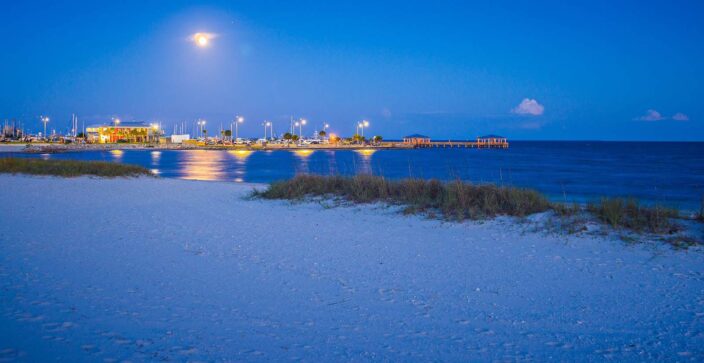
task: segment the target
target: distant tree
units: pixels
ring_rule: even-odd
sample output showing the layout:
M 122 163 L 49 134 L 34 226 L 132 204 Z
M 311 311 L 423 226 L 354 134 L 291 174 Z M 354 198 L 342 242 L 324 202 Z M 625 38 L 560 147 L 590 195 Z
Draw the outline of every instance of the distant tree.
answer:
M 380 143 L 383 139 L 383 137 L 379 135 L 377 135 L 372 138 L 372 139 L 374 143 Z
M 207 130 L 205 129 L 202 130 L 203 136 L 206 140 L 207 138 Z
M 293 139 L 293 135 L 291 133 L 287 132 L 283 135 L 283 139 L 286 140 L 291 140 Z
M 85 136 L 86 135 L 82 132 L 80 133 L 78 133 L 76 137 L 79 138 L 84 138 Z
M 293 136 L 292 134 L 291 140 L 296 141 L 300 140 L 299 139 L 299 136 L 294 134 Z
M 358 134 L 354 134 L 352 138 L 353 141 L 359 143 L 364 143 L 366 140 L 366 138 Z
M 323 130 L 322 130 L 317 134 L 322 138 L 323 138 L 328 134 Z
M 341 138 L 340 137 L 335 135 L 331 135 L 329 139 L 329 142 L 332 143 L 336 143 L 340 142 Z
M 136 143 L 139 138 L 143 135 L 143 133 L 136 129 L 131 129 L 129 132 L 129 134 L 131 141 Z

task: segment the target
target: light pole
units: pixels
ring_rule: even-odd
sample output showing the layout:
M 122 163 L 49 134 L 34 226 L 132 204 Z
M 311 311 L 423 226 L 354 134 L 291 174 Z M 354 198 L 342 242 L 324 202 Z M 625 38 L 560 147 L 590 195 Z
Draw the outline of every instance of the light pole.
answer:
M 266 141 L 267 137 L 267 128 L 271 127 L 272 125 L 272 123 L 268 121 L 266 121 L 263 123 L 264 129 L 264 138 Z M 273 128 L 272 130 L 272 138 L 273 136 Z
M 47 124 L 50 120 L 49 117 L 43 116 L 41 116 L 41 121 L 43 122 L 44 126 L 44 133 L 43 135 L 45 139 L 47 136 L 46 132 L 47 134 L 46 127 L 47 129 Z
M 324 141 L 327 137 L 327 129 L 329 128 L 329 124 L 328 123 L 324 123 L 323 126 L 323 130 L 324 134 L 323 139 Z
M 298 123 L 299 127 L 299 134 L 301 141 L 303 137 L 302 130 L 302 126 L 306 124 L 307 122 L 308 121 L 304 119 L 300 119 L 300 122 Z
M 159 134 L 159 125 L 156 123 L 154 123 L 150 126 L 152 126 L 153 134 L 153 136 L 155 143 L 158 143 L 159 139 L 158 140 Z
M 203 135 L 204 125 L 205 127 L 206 121 L 206 120 L 199 119 L 197 123 L 199 125 L 200 129 L 200 134 Z
M 364 129 L 368 127 L 369 126 L 369 122 L 365 120 L 364 120 L 358 124 L 358 128 L 361 129 L 361 133 L 362 139 L 364 136 Z
M 236 116 L 235 119 L 234 124 L 235 122 L 235 133 L 236 135 L 235 140 L 236 142 L 238 138 L 239 140 L 238 133 L 238 126 L 239 124 L 244 122 L 244 117 L 240 116 Z
M 109 141 L 112 143 L 117 142 L 118 137 L 119 137 L 117 128 L 119 125 L 121 121 L 119 118 L 113 118 L 113 127 L 110 139 Z

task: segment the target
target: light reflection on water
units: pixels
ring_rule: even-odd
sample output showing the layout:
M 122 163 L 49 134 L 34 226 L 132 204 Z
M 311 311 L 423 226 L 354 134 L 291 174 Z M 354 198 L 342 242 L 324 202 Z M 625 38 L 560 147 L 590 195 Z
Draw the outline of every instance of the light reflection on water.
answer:
M 223 180 L 225 176 L 225 153 L 220 151 L 198 150 L 186 150 L 181 165 L 181 178 L 189 180 L 206 180 L 210 181 L 219 180 Z
M 255 151 L 249 150 L 231 150 L 226 152 L 234 157 L 235 163 L 234 169 L 233 173 L 235 174 L 234 181 L 240 183 L 244 182 L 245 179 L 247 160 L 253 153 Z
M 124 151 L 122 150 L 111 150 L 110 153 L 112 156 L 116 161 L 120 161 L 122 158 L 124 154 Z
M 310 173 L 326 175 L 350 175 L 369 173 L 395 179 L 411 177 L 446 180 L 460 179 L 477 183 L 493 183 L 533 188 L 546 193 L 557 200 L 581 201 L 602 196 L 631 196 L 639 199 L 698 210 L 704 190 L 704 143 L 675 143 L 555 142 L 515 142 L 508 150 L 446 149 L 394 150 L 322 150 L 306 149 L 267 151 L 235 150 L 134 150 L 92 151 L 45 154 L 14 153 L 7 156 L 63 160 L 68 159 L 110 161 L 143 166 L 162 177 L 219 181 L 265 183 L 289 178 L 299 173 Z
M 309 164 L 309 158 L 314 152 L 314 150 L 308 149 L 300 149 L 292 152 L 298 157 L 299 162 L 296 164 L 295 169 L 297 174 L 306 173 L 310 173 Z
M 372 156 L 377 150 L 373 149 L 360 149 L 355 151 L 360 157 L 360 164 L 358 168 L 359 173 L 368 174 L 372 174 L 371 162 Z

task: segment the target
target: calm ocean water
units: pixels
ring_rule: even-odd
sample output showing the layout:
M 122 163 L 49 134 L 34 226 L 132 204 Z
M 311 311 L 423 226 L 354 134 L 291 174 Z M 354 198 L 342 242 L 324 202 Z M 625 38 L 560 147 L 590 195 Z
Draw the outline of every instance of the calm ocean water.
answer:
M 460 179 L 477 183 L 493 183 L 533 188 L 548 194 L 552 199 L 583 202 L 603 195 L 636 197 L 648 202 L 658 202 L 685 209 L 697 209 L 704 194 L 704 143 L 626 142 L 542 142 L 513 142 L 509 150 L 444 149 L 341 151 L 302 150 L 296 151 L 131 151 L 77 152 L 46 155 L 21 155 L 25 157 L 39 157 L 59 159 L 101 160 L 137 164 L 153 170 L 161 176 L 186 179 L 261 183 L 288 178 L 298 173 L 334 174 L 351 175 L 358 173 L 369 173 L 397 179 L 406 177 L 433 178 L 444 180 Z

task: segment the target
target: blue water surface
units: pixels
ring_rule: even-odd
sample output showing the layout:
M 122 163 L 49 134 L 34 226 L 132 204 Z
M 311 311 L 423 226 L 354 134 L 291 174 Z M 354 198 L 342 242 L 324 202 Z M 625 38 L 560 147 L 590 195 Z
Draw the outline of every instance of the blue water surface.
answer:
M 300 173 L 353 175 L 359 173 L 369 173 L 395 179 L 411 177 L 429 179 L 452 180 L 459 179 L 476 183 L 491 183 L 534 188 L 546 194 L 554 200 L 584 202 L 603 196 L 624 196 L 635 197 L 650 203 L 662 203 L 682 209 L 698 209 L 704 192 L 704 143 L 630 142 L 541 142 L 516 141 L 507 149 L 463 149 L 363 150 L 295 150 L 267 151 L 161 150 L 88 151 L 51 154 L 11 154 L 15 156 L 61 159 L 97 160 L 118 162 L 141 165 L 163 177 L 202 180 L 265 183 L 288 178 Z

